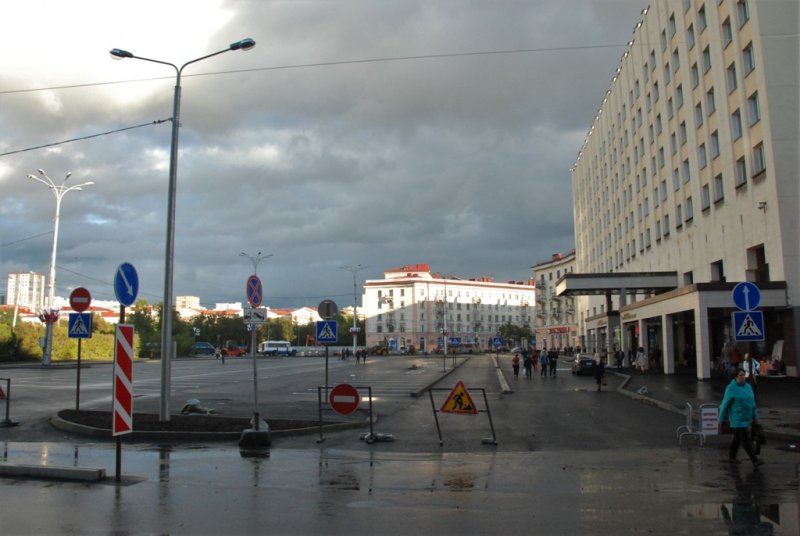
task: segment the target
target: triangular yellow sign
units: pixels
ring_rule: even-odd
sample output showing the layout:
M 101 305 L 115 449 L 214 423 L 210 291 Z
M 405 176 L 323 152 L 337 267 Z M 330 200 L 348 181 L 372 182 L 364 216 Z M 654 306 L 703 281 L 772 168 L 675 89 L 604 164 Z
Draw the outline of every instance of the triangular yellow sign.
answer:
M 440 409 L 441 412 L 461 414 L 469 414 L 474 415 L 478 413 L 477 409 L 472 399 L 463 382 L 459 380 Z

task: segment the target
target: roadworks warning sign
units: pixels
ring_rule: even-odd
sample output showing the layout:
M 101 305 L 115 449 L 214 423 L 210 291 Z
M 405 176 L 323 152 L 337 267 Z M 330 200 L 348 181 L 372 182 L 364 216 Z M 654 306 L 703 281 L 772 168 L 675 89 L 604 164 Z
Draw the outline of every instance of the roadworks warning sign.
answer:
M 479 413 L 466 387 L 462 381 L 459 381 L 450 393 L 448 397 L 440 409 L 440 411 L 445 413 L 466 414 L 474 415 Z

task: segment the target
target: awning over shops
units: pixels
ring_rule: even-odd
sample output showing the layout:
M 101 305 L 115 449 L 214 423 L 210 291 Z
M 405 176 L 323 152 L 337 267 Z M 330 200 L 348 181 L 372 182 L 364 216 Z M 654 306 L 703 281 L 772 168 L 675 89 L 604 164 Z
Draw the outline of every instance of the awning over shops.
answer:
M 614 295 L 624 293 L 660 293 L 678 288 L 678 272 L 635 272 L 621 273 L 602 273 L 588 274 L 568 273 L 561 277 L 556 284 L 556 296 L 593 295 Z

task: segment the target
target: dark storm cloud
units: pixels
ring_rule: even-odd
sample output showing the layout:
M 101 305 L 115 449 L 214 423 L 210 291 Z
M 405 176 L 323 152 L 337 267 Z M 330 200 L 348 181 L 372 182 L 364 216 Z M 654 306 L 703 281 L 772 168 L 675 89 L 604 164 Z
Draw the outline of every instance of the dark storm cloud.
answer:
M 323 297 L 348 294 L 352 279 L 340 265 L 360 263 L 369 266 L 358 278 L 380 278 L 383 270 L 410 263 L 429 262 L 434 270 L 469 277 L 492 275 L 499 280 L 526 279 L 531 265 L 573 246 L 570 168 L 646 1 L 555 1 L 448 2 L 279 2 L 243 1 L 186 3 L 215 30 L 172 47 L 164 60 L 176 62 L 208 53 L 248 35 L 259 45 L 248 53 L 230 53 L 188 67 L 183 77 L 174 284 L 176 294 L 199 295 L 203 303 L 244 300 L 244 281 L 253 266 L 238 253 L 275 253 L 260 265 L 270 306 L 314 305 Z M 162 291 L 170 123 L 163 123 L 59 147 L 0 158 L 2 244 L 44 233 L 1 249 L 2 271 L 47 270 L 52 226 L 53 200 L 42 185 L 25 180 L 25 174 L 43 167 L 57 180 L 70 169 L 78 181 L 93 180 L 97 184 L 65 199 L 59 250 L 59 295 L 78 285 L 97 286 L 92 292 L 109 299 L 114 293 L 94 280 L 110 281 L 115 267 L 126 259 L 139 268 L 144 297 L 158 302 Z M 99 52 L 92 43 L 75 53 L 87 60 L 58 75 L 37 56 L 24 69 L 2 69 L 13 74 L 0 90 L 140 79 L 153 80 L 27 93 L 0 94 L 0 121 L 7 126 L 0 152 L 149 122 L 171 116 L 173 78 L 169 68 L 134 60 L 111 62 L 103 53 L 113 47 L 127 48 L 142 56 L 157 57 L 165 46 L 129 32 L 108 32 L 101 17 L 76 30 L 100 32 L 104 44 Z M 467 53 L 523 49 L 529 52 L 463 55 Z M 359 62 L 380 58 L 410 58 L 396 61 Z M 350 61 L 334 65 L 296 66 Z

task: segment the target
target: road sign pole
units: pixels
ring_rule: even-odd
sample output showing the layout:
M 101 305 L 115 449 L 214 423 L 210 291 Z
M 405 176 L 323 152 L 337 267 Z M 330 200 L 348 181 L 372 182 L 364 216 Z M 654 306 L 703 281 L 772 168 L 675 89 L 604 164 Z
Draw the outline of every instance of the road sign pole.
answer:
M 256 337 L 257 329 L 254 325 L 250 325 L 251 331 L 251 349 L 253 364 L 254 399 L 254 407 L 253 411 L 254 419 L 254 430 L 259 431 L 260 427 L 260 417 L 258 408 L 259 404 L 258 399 L 258 390 L 257 367 Z
M 328 402 L 328 384 L 329 362 L 328 364 L 329 358 L 329 346 L 326 342 L 325 347 L 325 382 L 324 380 L 325 398 L 327 404 Z
M 80 395 L 81 371 L 81 345 L 82 339 L 78 338 L 77 364 L 76 394 L 76 411 L 79 411 Z

